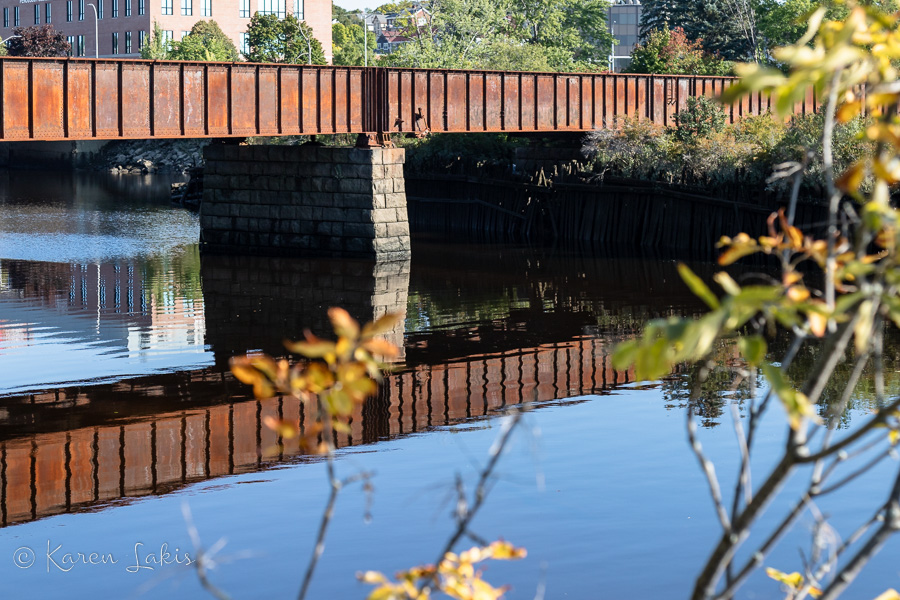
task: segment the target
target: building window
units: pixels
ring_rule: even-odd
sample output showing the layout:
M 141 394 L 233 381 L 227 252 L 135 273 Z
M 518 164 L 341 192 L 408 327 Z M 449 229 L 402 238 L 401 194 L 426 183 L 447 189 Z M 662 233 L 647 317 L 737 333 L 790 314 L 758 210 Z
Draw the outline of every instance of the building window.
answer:
M 239 13 L 239 18 L 250 18 L 250 0 L 241 0 L 240 4 Z
M 68 53 L 68 56 L 72 56 L 75 48 L 75 37 L 73 36 L 67 36 L 67 41 L 69 45 Z
M 192 0 L 181 0 L 181 16 L 192 16 Z
M 85 0 L 78 0 L 78 20 L 82 22 L 85 18 Z
M 76 42 L 76 56 L 81 57 L 85 56 L 85 48 L 84 35 L 78 35 Z
M 304 20 L 305 16 L 305 0 L 294 0 L 294 16 L 299 20 Z
M 173 30 L 162 30 L 162 37 L 165 47 L 168 48 L 170 47 L 173 40 Z
M 112 0 L 111 15 L 112 18 L 118 18 L 119 14 L 119 0 Z
M 173 15 L 173 4 L 172 0 L 162 0 L 162 15 Z
M 103 0 L 97 0 L 97 19 L 103 19 L 104 15 Z
M 14 7 L 14 26 L 18 27 L 19 25 L 20 27 L 20 11 L 18 6 Z
M 51 2 L 50 4 L 49 2 L 45 4 L 45 23 L 49 24 L 52 22 L 51 17 Z
M 111 37 L 111 54 L 115 55 L 119 53 L 118 42 L 118 32 L 112 32 Z
M 67 0 L 66 7 L 66 21 L 70 23 L 73 19 L 73 0 Z
M 35 3 L 34 8 L 34 24 L 39 26 L 40 22 L 40 5 Z
M 202 16 L 207 17 L 212 17 L 212 0 L 202 0 Z
M 3 27 L 8 29 L 9 25 L 9 9 L 10 8 L 7 7 L 3 8 Z
M 125 31 L 125 54 L 132 54 L 132 33 L 129 31 Z
M 240 49 L 241 53 L 245 55 L 249 55 L 250 50 L 249 45 L 249 34 L 246 32 L 242 32 L 240 40 Z
M 258 13 L 265 15 L 272 14 L 276 15 L 279 19 L 283 19 L 285 15 L 285 0 L 259 0 L 259 5 Z
M 145 14 L 145 0 L 138 0 L 139 3 L 138 8 L 138 15 L 141 16 Z
M 131 15 L 131 0 L 125 0 L 125 17 L 130 17 Z
M 138 48 L 139 50 L 143 49 L 146 43 L 146 36 L 147 32 L 145 31 L 139 31 L 139 39 Z

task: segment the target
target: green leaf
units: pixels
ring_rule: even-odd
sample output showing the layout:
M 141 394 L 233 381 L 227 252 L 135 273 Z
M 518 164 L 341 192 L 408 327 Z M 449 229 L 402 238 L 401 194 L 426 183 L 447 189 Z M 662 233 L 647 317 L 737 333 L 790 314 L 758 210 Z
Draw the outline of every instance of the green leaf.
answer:
M 615 370 L 625 370 L 634 364 L 640 349 L 638 340 L 630 340 L 616 345 L 612 357 L 612 365 Z
M 641 349 L 636 358 L 635 365 L 635 375 L 638 380 L 655 380 L 667 375 L 671 372 L 672 364 L 666 357 L 666 352 L 669 347 L 669 341 L 664 338 L 660 338 L 648 346 Z
M 869 346 L 870 338 L 873 329 L 874 321 L 874 304 L 872 300 L 865 300 L 859 306 L 857 310 L 858 319 L 854 328 L 855 349 L 858 354 L 863 354 Z
M 767 352 L 767 345 L 764 339 L 760 336 L 756 335 L 750 336 L 743 336 L 738 339 L 738 344 L 741 354 L 750 365 L 757 366 L 764 360 Z
M 723 289 L 729 295 L 735 296 L 741 292 L 741 288 L 725 271 L 714 274 L 713 278 Z
M 787 413 L 790 427 L 795 430 L 799 429 L 805 419 L 810 419 L 814 421 L 818 421 L 814 406 L 810 403 L 808 397 L 794 388 L 780 367 L 766 363 L 763 363 L 761 368 L 773 391 L 779 398 Z
M 718 299 L 709 288 L 688 266 L 683 263 L 678 263 L 678 270 L 679 274 L 685 283 L 695 295 L 705 302 L 711 309 L 718 309 L 720 306 Z

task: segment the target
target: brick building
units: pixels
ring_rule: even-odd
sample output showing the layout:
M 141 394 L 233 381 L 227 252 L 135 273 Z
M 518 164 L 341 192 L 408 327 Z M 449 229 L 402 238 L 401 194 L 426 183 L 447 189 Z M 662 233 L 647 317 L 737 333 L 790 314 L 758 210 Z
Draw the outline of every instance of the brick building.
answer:
M 232 39 L 239 50 L 245 49 L 245 33 L 254 12 L 284 16 L 291 13 L 308 24 L 322 45 L 328 62 L 332 60 L 332 4 L 330 0 L 0 0 L 2 15 L 0 38 L 8 39 L 16 26 L 24 27 L 48 23 L 66 36 L 72 46 L 72 55 L 78 57 L 98 57 L 131 58 L 139 57 L 141 47 L 148 40 L 154 21 L 158 22 L 165 35 L 172 41 L 180 41 L 198 20 L 215 20 L 226 35 Z

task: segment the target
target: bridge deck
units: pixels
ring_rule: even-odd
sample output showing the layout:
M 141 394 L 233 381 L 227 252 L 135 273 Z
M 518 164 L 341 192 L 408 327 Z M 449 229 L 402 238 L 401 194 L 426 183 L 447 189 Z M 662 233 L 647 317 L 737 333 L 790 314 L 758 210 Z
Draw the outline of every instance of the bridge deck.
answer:
M 731 78 L 709 77 L 581 73 L 577 74 L 438 70 L 268 64 L 96 59 L 55 59 L 3 57 L 0 63 L 0 141 L 234 137 L 345 133 L 488 132 L 526 132 L 585 131 L 612 126 L 617 116 L 632 116 L 669 126 L 689 96 L 717 96 L 732 82 Z M 729 121 L 766 112 L 769 100 L 758 94 L 729 109 Z M 817 100 L 812 90 L 796 109 L 799 114 L 816 110 Z

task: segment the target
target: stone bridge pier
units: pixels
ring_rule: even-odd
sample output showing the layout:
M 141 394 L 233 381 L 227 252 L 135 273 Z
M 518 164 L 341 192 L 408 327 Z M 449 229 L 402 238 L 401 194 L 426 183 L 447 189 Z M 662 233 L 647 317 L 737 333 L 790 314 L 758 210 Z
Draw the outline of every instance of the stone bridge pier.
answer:
M 401 260 L 410 256 L 410 240 L 403 169 L 405 150 L 396 148 L 336 148 L 311 145 L 294 146 L 210 144 L 205 151 L 204 195 L 200 213 L 202 251 L 216 253 L 241 253 L 296 256 L 316 255 Z

